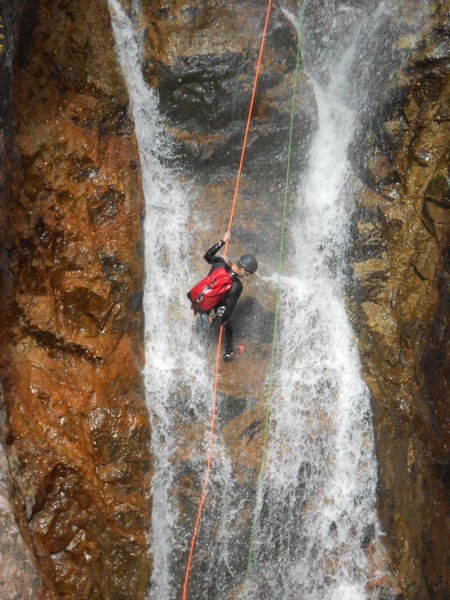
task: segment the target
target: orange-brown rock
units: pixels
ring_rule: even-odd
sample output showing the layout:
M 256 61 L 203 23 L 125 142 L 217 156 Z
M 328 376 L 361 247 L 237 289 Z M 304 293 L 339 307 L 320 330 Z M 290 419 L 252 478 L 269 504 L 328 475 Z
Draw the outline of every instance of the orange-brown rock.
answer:
M 2 210 L 2 306 L 0 375 L 4 390 L 8 430 L 6 451 L 15 489 L 16 516 L 34 549 L 45 586 L 44 597 L 93 598 L 144 598 L 150 567 L 146 537 L 150 525 L 149 488 L 150 484 L 149 425 L 140 371 L 143 361 L 142 268 L 142 231 L 143 203 L 137 150 L 125 86 L 116 60 L 107 2 L 43 1 L 26 3 L 13 71 L 12 120 L 7 142 L 6 193 Z
M 353 269 L 358 285 L 356 320 L 360 331 L 359 344 L 363 365 L 363 373 L 372 395 L 379 477 L 378 494 L 379 511 L 391 554 L 393 567 L 400 584 L 399 597 L 407 599 L 446 598 L 449 590 L 447 562 L 448 458 L 448 406 L 445 401 L 448 366 L 448 253 L 449 216 L 448 175 L 450 129 L 448 109 L 450 97 L 449 61 L 450 57 L 445 19 L 447 11 L 445 2 L 436 3 L 434 17 L 427 24 L 405 70 L 399 74 L 387 101 L 392 103 L 379 112 L 385 116 L 376 133 L 368 129 L 364 156 L 372 156 L 360 171 L 366 185 L 362 189 L 355 221 L 354 258 Z

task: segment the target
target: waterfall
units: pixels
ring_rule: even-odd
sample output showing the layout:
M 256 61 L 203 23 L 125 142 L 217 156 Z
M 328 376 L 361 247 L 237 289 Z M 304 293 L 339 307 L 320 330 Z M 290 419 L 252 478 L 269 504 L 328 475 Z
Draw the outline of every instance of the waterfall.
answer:
M 270 430 L 266 469 L 257 508 L 258 516 L 252 573 L 248 596 L 252 598 L 300 598 L 304 600 L 365 599 L 369 565 L 364 549 L 381 535 L 376 513 L 376 466 L 369 393 L 361 377 L 360 363 L 353 332 L 345 310 L 346 263 L 345 253 L 348 242 L 352 189 L 348 149 L 363 115 L 373 106 L 377 88 L 387 84 L 401 58 L 393 43 L 391 22 L 402 28 L 401 16 L 386 2 L 379 2 L 363 9 L 342 4 L 326 14 L 326 41 L 314 39 L 313 8 L 307 13 L 304 28 L 306 34 L 302 54 L 306 71 L 312 80 L 318 109 L 318 129 L 311 143 L 309 165 L 297 192 L 297 219 L 289 224 L 295 244 L 295 259 L 290 260 L 289 271 L 282 279 L 277 374 L 272 406 L 273 424 Z
M 295 215 L 286 226 L 295 243 L 281 282 L 281 305 L 266 467 L 258 500 L 255 539 L 247 596 L 255 599 L 354 600 L 365 599 L 368 567 L 364 547 L 380 534 L 375 508 L 376 472 L 369 395 L 361 377 L 359 357 L 345 309 L 345 252 L 348 241 L 351 203 L 347 201 L 351 171 L 346 154 L 363 114 L 369 112 L 377 91 L 395 70 L 397 56 L 392 40 L 392 22 L 399 28 L 407 17 L 389 15 L 390 3 L 373 0 L 364 7 L 338 2 L 320 10 L 306 4 L 303 62 L 314 86 L 319 116 L 319 127 L 311 143 L 307 172 L 301 176 L 295 196 Z M 141 69 L 141 40 L 136 21 L 140 11 L 136 1 L 127 15 L 117 0 L 108 0 L 119 59 L 128 87 L 139 148 L 146 205 L 145 234 L 146 284 L 145 288 L 146 348 L 145 384 L 152 429 L 153 480 L 151 549 L 153 572 L 149 597 L 156 600 L 179 597 L 197 508 L 197 496 L 189 492 L 202 486 L 208 442 L 213 369 L 206 359 L 205 342 L 189 313 L 185 296 L 188 283 L 196 283 L 190 256 L 190 232 L 198 227 L 192 193 L 165 165 L 171 150 L 163 128 L 155 93 L 146 86 Z M 244 578 L 251 508 L 256 490 L 244 490 L 235 481 L 232 461 L 220 436 L 216 434 L 208 494 L 202 517 L 203 527 L 196 546 L 190 585 L 191 598 L 234 598 Z M 180 480 L 186 481 L 184 497 L 180 499 Z
M 297 220 L 289 224 L 295 244 L 295 259 L 290 261 L 290 272 L 282 278 L 278 349 L 277 380 L 273 394 L 272 414 L 274 423 L 270 431 L 267 461 L 259 504 L 251 586 L 255 598 L 364 599 L 368 568 L 363 545 L 379 533 L 375 508 L 376 468 L 374 456 L 369 394 L 361 379 L 359 358 L 345 309 L 344 278 L 344 253 L 348 235 L 348 209 L 344 195 L 350 170 L 347 152 L 357 121 L 355 110 L 347 101 L 346 92 L 363 25 L 359 24 L 334 50 L 333 70 L 319 80 L 308 58 L 308 37 L 303 48 L 305 66 L 312 80 L 318 109 L 318 129 L 311 144 L 308 168 L 297 193 Z M 314 25 L 306 19 L 305 30 Z M 371 32 L 366 29 L 364 33 L 366 40 Z
M 163 162 L 170 154 L 170 144 L 164 134 L 158 108 L 158 96 L 145 84 L 140 63 L 142 53 L 139 29 L 135 21 L 138 16 L 138 4 L 134 3 L 130 16 L 123 10 L 118 0 L 109 0 L 109 4 L 117 51 L 130 96 L 141 163 L 146 212 L 144 231 L 146 276 L 144 303 L 146 323 L 145 338 L 146 342 L 145 355 L 146 362 L 144 374 L 152 433 L 151 449 L 154 462 L 154 474 L 152 484 L 152 529 L 150 543 L 153 565 L 152 598 L 172 598 L 173 555 L 177 556 L 186 546 L 185 533 L 180 533 L 177 523 L 178 511 L 171 489 L 176 473 L 176 453 L 181 445 L 176 429 L 183 414 L 196 415 L 203 407 L 210 395 L 210 377 L 204 353 L 193 335 L 190 314 L 180 312 L 179 306 L 187 306 L 185 291 L 186 282 L 191 280 L 186 225 L 189 221 L 190 190 L 184 188 Z M 204 456 L 204 449 L 200 448 L 199 455 Z M 181 354 L 183 367 L 179 366 Z M 203 463 L 197 466 L 202 471 Z

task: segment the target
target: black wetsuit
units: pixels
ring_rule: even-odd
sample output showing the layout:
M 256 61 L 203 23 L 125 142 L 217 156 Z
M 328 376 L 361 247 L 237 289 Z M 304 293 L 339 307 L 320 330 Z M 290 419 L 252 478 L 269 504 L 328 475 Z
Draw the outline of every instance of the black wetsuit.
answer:
M 222 240 L 209 249 L 204 256 L 205 261 L 212 265 L 209 274 L 219 268 L 225 268 L 232 278 L 232 287 L 213 309 L 224 307 L 225 311 L 221 319 L 221 324 L 223 325 L 225 334 L 225 352 L 233 352 L 233 346 L 232 342 L 233 336 L 233 332 L 230 319 L 236 304 L 242 292 L 243 286 L 238 276 L 232 270 L 230 264 L 226 262 L 224 258 L 214 256 L 226 243 Z

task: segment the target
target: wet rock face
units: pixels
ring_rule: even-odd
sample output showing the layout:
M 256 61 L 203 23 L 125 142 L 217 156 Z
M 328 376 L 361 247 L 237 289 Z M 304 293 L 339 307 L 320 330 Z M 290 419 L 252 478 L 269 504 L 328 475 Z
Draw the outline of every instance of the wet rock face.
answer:
M 140 231 L 142 208 L 137 152 L 129 114 L 127 94 L 116 63 L 106 2 L 15 0 L 2 9 L 4 32 L 0 93 L 2 201 L 0 205 L 2 306 L 0 312 L 0 376 L 4 389 L 6 419 L 2 436 L 14 488 L 15 512 L 25 539 L 33 546 L 45 590 L 25 546 L 15 560 L 23 587 L 7 592 L 13 597 L 143 598 L 150 567 L 145 536 L 149 526 L 149 428 L 139 371 L 142 358 L 142 241 Z M 404 598 L 445 598 L 445 514 L 448 443 L 444 434 L 445 358 L 448 273 L 444 260 L 448 229 L 448 39 L 443 2 L 435 2 L 436 16 L 373 122 L 367 122 L 353 156 L 363 184 L 354 223 L 353 267 L 358 301 L 351 309 L 359 331 L 364 375 L 372 393 L 378 457 L 380 512 Z M 142 3 L 146 30 L 144 75 L 157 90 L 174 145 L 174 163 L 199 179 L 194 218 L 209 220 L 208 231 L 200 232 L 196 250 L 209 247 L 211 230 L 222 234 L 237 170 L 266 8 L 254 0 L 239 2 L 160 0 Z M 277 256 L 296 43 L 295 28 L 274 1 L 255 101 L 233 238 L 233 251 L 252 251 L 271 269 Z M 217 412 L 225 442 L 236 466 L 236 480 L 253 491 L 259 464 L 265 393 L 261 379 L 270 355 L 269 325 L 273 322 L 273 293 L 268 285 L 246 281 L 247 296 L 263 298 L 258 310 L 242 301 L 235 316 L 236 328 L 246 340 L 248 353 L 232 366 L 225 366 L 227 404 Z M 307 78 L 301 71 L 297 104 L 292 172 L 301 173 L 303 149 L 316 121 L 315 104 Z M 182 457 L 187 469 L 177 484 L 179 497 L 198 506 L 187 450 Z M 16 31 L 16 62 L 8 44 L 10 30 Z M 202 440 L 204 424 L 193 423 L 193 439 Z M 13 485 L 4 477 L 1 492 L 8 499 Z M 14 530 L 4 543 L 5 549 L 18 534 Z M 238 531 L 237 541 L 248 538 L 248 531 Z
M 217 177 L 219 172 L 235 171 L 238 165 L 266 14 L 265 7 L 253 0 L 225 5 L 219 1 L 187 3 L 181 0 L 173 3 L 156 2 L 145 8 L 148 31 L 146 40 L 147 58 L 144 71 L 147 81 L 158 90 L 161 109 L 172 126 L 175 139 L 175 162 L 203 177 Z M 253 118 L 244 167 L 245 172 L 275 177 L 281 176 L 284 171 L 284 161 L 279 160 L 279 156 L 285 156 L 289 137 L 290 102 L 297 47 L 297 34 L 294 26 L 284 14 L 279 3 L 275 2 L 272 7 L 254 105 Z M 299 87 L 295 128 L 296 142 L 305 139 L 315 126 L 315 105 L 308 80 L 303 74 Z M 300 151 L 294 158 L 293 172 L 298 171 L 302 162 Z
M 401 582 L 405 598 L 443 598 L 447 596 L 445 518 L 448 501 L 448 438 L 444 424 L 449 415 L 444 403 L 446 384 L 445 350 L 448 345 L 448 320 L 449 148 L 449 69 L 450 51 L 444 5 L 437 3 L 434 16 L 422 33 L 422 40 L 411 54 L 407 69 L 400 73 L 378 114 L 378 122 L 374 129 L 369 123 L 355 155 L 363 184 L 354 221 L 353 269 L 357 288 L 357 305 L 355 317 L 360 333 L 360 347 L 364 376 L 372 393 L 379 471 L 379 506 L 383 526 L 392 551 L 393 563 Z
M 143 598 L 150 568 L 146 537 L 149 527 L 149 426 L 140 373 L 143 359 L 142 317 L 142 248 L 141 225 L 143 206 L 136 144 L 128 109 L 128 96 L 116 61 L 107 2 L 34 2 L 26 4 L 12 74 L 10 125 L 4 145 L 8 153 L 3 175 L 5 195 L 1 209 L 2 245 L 2 305 L 0 378 L 3 384 L 7 419 L 6 452 L 15 490 L 16 515 L 26 537 L 32 541 L 48 597 L 111 598 Z
M 7 600 L 26 600 L 40 597 L 43 588 L 33 551 L 25 541 L 26 531 L 20 529 L 15 519 L 14 494 L 14 485 L 3 445 L 8 441 L 9 427 L 5 407 L 3 388 L 0 381 L 0 475 L 0 595 Z M 10 142 L 11 129 L 11 84 L 15 42 L 18 35 L 18 23 L 24 7 L 24 2 L 15 2 L 1 7 L 0 14 L 0 163 L 4 166 L 0 170 L 0 185 L 1 195 L 3 199 L 8 189 L 10 172 L 7 168 L 7 149 Z M 4 234 L 5 206 L 0 202 L 0 219 L 2 240 Z M 5 285 L 4 270 L 0 268 L 0 285 L 1 295 L 5 293 Z M 0 247 L 0 266 L 4 267 L 7 254 L 5 247 Z

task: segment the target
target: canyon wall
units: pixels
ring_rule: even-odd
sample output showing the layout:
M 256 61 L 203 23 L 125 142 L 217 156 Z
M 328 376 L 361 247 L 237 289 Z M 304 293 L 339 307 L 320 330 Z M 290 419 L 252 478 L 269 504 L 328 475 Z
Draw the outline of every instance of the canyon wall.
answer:
M 13 480 L 11 476 L 4 447 L 8 439 L 9 428 L 1 379 L 0 384 L 0 557 L 0 587 L 2 598 L 17 600 L 21 599 L 28 600 L 41 596 L 43 589 L 40 575 L 30 539 L 25 528 L 20 529 L 15 517 Z M 2 310 L 9 290 L 6 285 L 6 268 L 8 257 L 7 250 L 3 241 L 6 235 L 6 197 L 9 192 L 10 170 L 8 166 L 7 154 L 12 134 L 11 113 L 11 85 L 14 57 L 14 49 L 18 34 L 24 2 L 17 2 L 8 6 L 1 5 L 0 18 L 0 165 L 0 244 L 0 293 L 2 298 L 0 305 Z M 0 314 L 1 323 L 3 328 L 3 319 Z
M 146 537 L 150 524 L 149 488 L 150 484 L 149 426 L 140 371 L 143 361 L 142 270 L 143 243 L 141 225 L 144 216 L 138 156 L 127 93 L 116 59 L 107 3 L 82 1 L 29 1 L 3 7 L 4 25 L 8 25 L 8 45 L 2 71 L 3 166 L 1 220 L 2 267 L 1 354 L 0 372 L 4 395 L 4 446 L 14 490 L 15 515 L 25 539 L 34 552 L 43 584 L 35 584 L 35 597 L 122 598 L 144 598 L 150 566 Z M 26 597 L 12 592 L 7 598 Z
M 378 491 L 379 514 L 391 554 L 392 566 L 398 577 L 405 599 L 433 598 L 443 600 L 449 593 L 447 543 L 449 414 L 447 385 L 448 363 L 449 266 L 448 262 L 449 210 L 449 159 L 450 51 L 448 21 L 449 2 L 436 2 L 430 17 L 414 42 L 408 63 L 391 82 L 377 111 L 364 123 L 354 149 L 353 159 L 362 184 L 354 213 L 352 259 L 353 282 L 349 290 L 349 308 L 357 328 L 364 376 L 372 396 L 379 478 Z M 399 52 L 412 42 L 404 39 L 398 42 Z
M 143 358 L 141 222 L 143 209 L 139 162 L 127 94 L 116 60 L 106 0 L 93 3 L 86 0 L 17 1 L 2 5 L 3 29 L 1 64 L 1 275 L 0 380 L 3 386 L 2 423 L 4 498 L 13 498 L 3 522 L 14 512 L 22 534 L 9 529 L 0 543 L 4 557 L 10 554 L 11 540 L 18 540 L 14 561 L 24 588 L 8 589 L 6 598 L 143 598 L 150 569 L 146 538 L 149 528 L 151 459 L 148 448 L 150 432 L 140 374 Z M 352 151 L 359 189 L 354 217 L 348 309 L 358 334 L 364 376 L 372 396 L 379 476 L 379 512 L 398 586 L 397 598 L 445 598 L 447 593 L 445 519 L 448 479 L 448 453 L 445 356 L 448 307 L 448 105 L 449 93 L 448 2 L 436 1 L 430 18 L 411 49 L 407 68 L 400 72 L 372 117 L 366 119 Z M 212 228 L 220 236 L 227 219 L 240 151 L 259 44 L 253 32 L 262 32 L 264 13 L 260 2 L 142 1 L 145 36 L 143 66 L 147 82 L 156 88 L 174 147 L 174 166 L 197 183 L 196 215 L 208 215 L 209 227 L 199 232 L 198 247 L 207 249 Z M 275 1 L 269 29 L 241 186 L 239 225 L 233 232 L 234 249 L 252 251 L 271 265 L 277 254 L 296 42 L 295 29 Z M 273 293 L 261 283 L 259 299 L 243 305 L 237 323 L 254 359 L 226 371 L 224 439 L 235 461 L 236 481 L 253 486 L 260 455 L 265 394 L 260 375 L 270 352 L 270 328 L 273 318 Z M 318 120 L 308 77 L 301 69 L 297 102 L 294 145 L 299 149 L 291 169 L 300 177 L 306 162 L 303 152 Z M 193 483 L 181 472 L 178 484 L 188 503 L 197 504 Z M 256 403 L 242 414 L 236 401 L 250 395 Z M 247 316 L 257 309 L 261 318 L 250 328 Z

